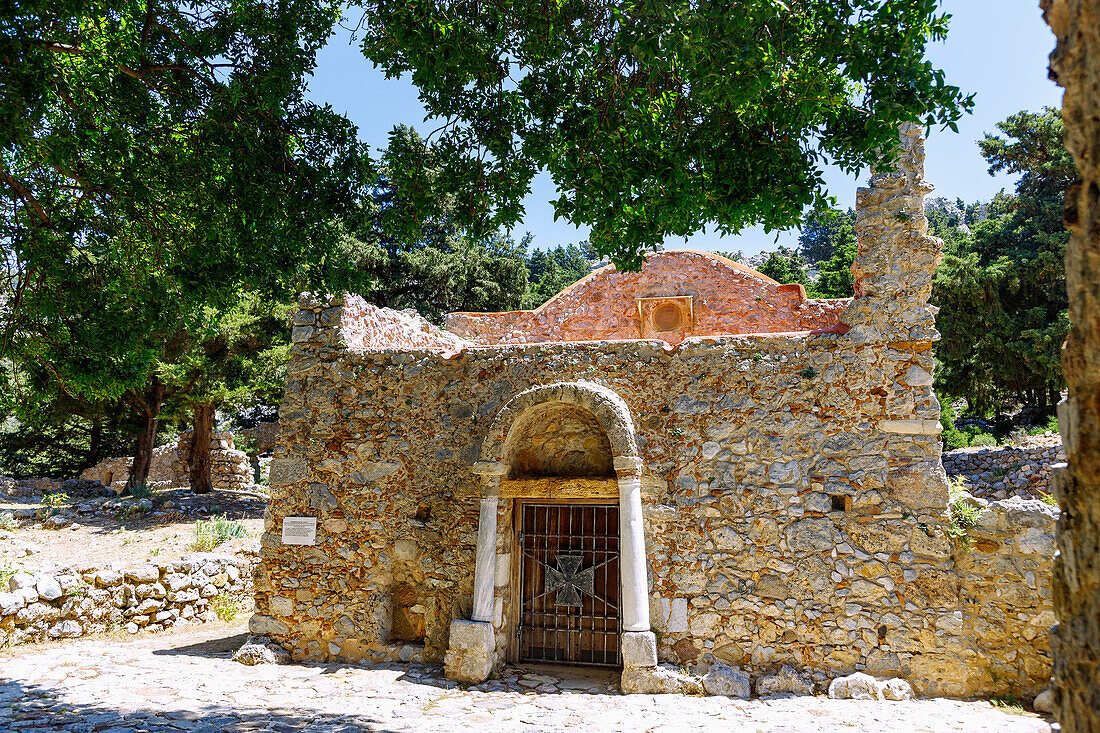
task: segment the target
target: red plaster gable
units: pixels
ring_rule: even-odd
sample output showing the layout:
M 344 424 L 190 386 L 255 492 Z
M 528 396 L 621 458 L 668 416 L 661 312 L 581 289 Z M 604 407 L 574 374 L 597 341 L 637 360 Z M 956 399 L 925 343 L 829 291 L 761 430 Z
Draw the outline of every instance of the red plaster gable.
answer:
M 669 250 L 651 254 L 639 273 L 620 272 L 612 265 L 598 270 L 562 291 L 536 310 L 499 313 L 451 313 L 446 318 L 447 329 L 478 344 L 494 344 L 641 339 L 636 298 L 692 297 L 693 324 L 684 331 L 659 337 L 670 343 L 678 343 L 685 338 L 725 335 L 796 332 L 833 329 L 850 299 L 824 300 L 807 299 L 802 285 L 782 285 L 750 268 L 715 254 L 690 250 Z

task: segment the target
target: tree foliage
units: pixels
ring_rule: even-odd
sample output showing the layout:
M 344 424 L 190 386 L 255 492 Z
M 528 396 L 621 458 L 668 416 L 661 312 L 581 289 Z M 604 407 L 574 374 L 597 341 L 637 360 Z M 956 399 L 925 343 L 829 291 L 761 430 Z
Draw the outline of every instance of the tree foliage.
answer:
M 1062 146 L 1062 124 L 1058 111 L 1048 108 L 1039 113 L 1021 112 L 996 125 L 1002 136 L 986 135 L 979 144 L 992 172 L 1007 171 L 1021 174 L 1014 195 L 1000 193 L 987 207 L 987 218 L 975 224 L 969 235 L 933 220 L 933 232 L 950 234 L 944 263 L 938 272 L 932 301 L 941 307 L 936 323 L 943 337 L 939 350 L 938 388 L 949 397 L 964 397 L 979 414 L 1003 409 L 1012 401 L 1051 407 L 1063 383 L 1059 351 L 1068 329 L 1064 255 L 1068 235 L 1062 224 L 1061 207 L 1065 190 L 1077 174 L 1072 159 Z
M 413 308 L 437 324 L 445 313 L 456 311 L 499 311 L 519 308 L 528 283 L 523 256 L 529 239 L 518 243 L 496 231 L 480 236 L 470 235 L 456 210 L 457 202 L 440 180 L 445 173 L 440 151 L 427 143 L 412 129 L 402 125 L 393 130 L 388 148 L 382 152 L 375 177 L 358 214 L 345 230 L 343 245 L 345 255 L 372 281 L 366 297 L 376 304 L 396 309 Z
M 782 284 L 800 284 L 807 288 L 811 285 L 805 270 L 806 263 L 798 252 L 792 252 L 781 246 L 778 251 L 770 254 L 767 260 L 757 269 L 761 273 Z
M 554 203 L 557 215 L 591 227 L 593 248 L 625 267 L 639 266 L 642 252 L 660 245 L 668 236 L 687 236 L 708 225 L 727 233 L 758 223 L 771 230 L 797 225 L 805 207 L 826 201 L 821 168 L 826 157 L 850 172 L 893 155 L 899 122 L 951 126 L 972 103 L 924 58 L 927 44 L 945 36 L 948 21 L 935 0 L 752 0 L 732 6 L 720 3 L 581 0 L 547 3 L 506 0 L 375 0 L 364 4 L 362 52 L 390 77 L 409 74 L 429 114 L 444 121 L 439 140 L 447 151 L 448 180 L 460 211 L 487 227 L 491 209 L 497 221 L 514 222 L 535 171 L 548 170 L 562 195 Z
M 798 250 L 807 263 L 819 263 L 829 260 L 840 247 L 854 240 L 855 210 L 850 208 L 846 211 L 831 209 L 820 211 L 810 211 L 803 220 L 799 237 Z
M 5 385 L 28 384 L 48 376 L 58 393 L 95 411 L 98 405 L 121 400 L 132 407 L 144 424 L 131 481 L 142 482 L 166 388 L 156 369 L 182 355 L 202 308 L 229 308 L 243 287 L 278 293 L 299 287 L 361 284 L 360 274 L 339 257 L 330 221 L 350 209 L 367 163 L 352 126 L 336 114 L 306 101 L 304 80 L 340 9 L 326 0 L 215 0 L 211 2 L 32 0 L 0 10 L 0 241 L 4 249 L 4 331 L 0 351 L 11 368 L 31 375 L 8 374 Z M 23 421 L 34 416 L 9 397 Z
M 593 260 L 598 259 L 585 242 L 580 245 L 572 244 L 566 246 L 560 245 L 548 250 L 534 250 L 528 257 L 529 288 L 524 298 L 523 308 L 534 309 L 570 285 L 591 273 Z

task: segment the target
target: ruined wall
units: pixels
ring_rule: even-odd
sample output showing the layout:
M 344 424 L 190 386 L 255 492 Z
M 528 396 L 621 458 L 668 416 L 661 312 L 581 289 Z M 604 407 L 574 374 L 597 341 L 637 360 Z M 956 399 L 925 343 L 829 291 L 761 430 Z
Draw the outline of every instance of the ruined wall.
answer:
M 1059 721 L 1067 732 L 1100 731 L 1100 0 L 1042 0 L 1044 17 L 1057 37 L 1057 46 L 1051 57 L 1052 76 L 1065 90 L 1062 114 L 1066 130 L 1065 141 L 1077 164 L 1080 180 L 1067 191 L 1064 218 L 1071 235 L 1065 256 L 1071 327 L 1062 358 L 1069 394 L 1058 412 L 1069 466 L 1054 479 L 1056 496 L 1065 510 L 1059 525 L 1058 544 L 1061 553 L 1055 571 L 1055 596 L 1059 623 L 1054 632 L 1056 708 Z
M 807 299 L 802 285 L 783 285 L 743 265 L 714 254 L 687 250 L 671 250 L 650 254 L 640 273 L 619 272 L 612 264 L 575 283 L 533 311 L 498 313 L 451 313 L 446 318 L 447 329 L 478 344 L 534 343 L 558 341 L 638 339 L 650 335 L 640 328 L 636 298 L 692 296 L 692 326 L 660 337 L 670 343 L 679 343 L 686 336 L 711 336 L 723 334 L 774 333 L 830 328 L 837 324 L 839 314 L 848 304 L 850 299 Z
M 793 339 L 730 339 L 720 344 L 687 344 L 671 355 L 654 343 L 554 345 L 467 350 L 449 360 L 434 352 L 383 353 L 334 349 L 321 332 L 315 341 L 298 343 L 280 421 L 283 432 L 271 472 L 272 500 L 262 541 L 264 566 L 258 575 L 255 632 L 270 634 L 301 659 L 382 658 L 440 661 L 446 648 L 449 619 L 469 616 L 480 483 L 470 470 L 493 414 L 511 396 L 535 384 L 584 379 L 601 383 L 626 399 L 636 422 L 643 463 L 646 540 L 652 600 L 663 660 L 688 664 L 707 655 L 760 673 L 787 662 L 812 670 L 841 672 L 864 668 L 879 674 L 903 674 L 925 693 L 969 694 L 991 684 L 985 652 L 973 642 L 982 605 L 965 602 L 968 582 L 956 566 L 956 551 L 947 536 L 946 487 L 938 466 L 938 437 L 895 431 L 932 428 L 937 408 L 925 378 L 933 366 L 930 348 L 902 351 L 899 344 L 855 345 L 835 334 Z M 508 624 L 511 505 L 503 502 L 498 550 L 498 622 Z M 1046 676 L 1022 660 L 997 667 L 999 691 L 1035 692 Z M 318 516 L 318 545 L 284 548 L 279 538 L 282 516 Z M 1015 621 L 998 631 L 997 651 L 1043 648 L 1043 637 L 1024 638 Z M 395 625 L 424 629 L 423 646 L 392 636 Z M 1013 609 L 1013 616 L 1042 613 L 1030 597 Z
M 840 316 L 845 328 L 798 334 L 686 339 L 673 350 L 658 339 L 455 347 L 432 334 L 429 348 L 357 347 L 363 314 L 384 321 L 398 345 L 423 333 L 388 310 L 368 311 L 357 296 L 300 299 L 261 552 L 253 633 L 269 635 L 299 659 L 400 659 L 439 662 L 447 649 L 450 620 L 470 618 L 482 479 L 472 472 L 491 424 L 510 398 L 534 386 L 590 381 L 620 396 L 629 410 L 640 460 L 648 589 L 660 660 L 691 666 L 721 661 L 761 675 L 788 664 L 827 676 L 859 670 L 905 676 L 921 694 L 1033 694 L 1050 676 L 1044 629 L 1050 618 L 1050 591 L 1045 569 L 1051 516 L 984 504 L 970 555 L 953 540 L 947 509 L 947 481 L 940 461 L 939 406 L 932 390 L 935 309 L 926 304 L 943 243 L 926 235 L 922 144 L 916 127 L 903 128 L 900 168 L 857 192 L 857 297 Z M 516 434 L 534 446 L 502 457 L 514 475 L 581 472 L 592 487 L 605 482 L 607 449 L 582 415 L 569 414 L 567 437 L 535 446 L 552 431 L 549 422 Z M 495 606 L 498 653 L 513 638 L 514 501 L 501 500 L 497 516 Z M 317 517 L 316 545 L 283 545 L 280 533 L 285 516 Z M 579 464 L 565 461 L 591 438 Z
M 216 490 L 237 490 L 246 489 L 254 483 L 252 471 L 246 454 L 235 449 L 233 433 L 215 431 L 211 438 L 212 483 Z M 190 482 L 187 465 L 192 431 L 188 430 L 181 433 L 174 444 L 163 445 L 154 449 L 147 482 L 151 487 L 160 488 L 188 487 Z M 81 479 L 97 481 L 121 494 L 127 482 L 132 464 L 132 457 L 118 457 L 106 459 L 81 473 Z

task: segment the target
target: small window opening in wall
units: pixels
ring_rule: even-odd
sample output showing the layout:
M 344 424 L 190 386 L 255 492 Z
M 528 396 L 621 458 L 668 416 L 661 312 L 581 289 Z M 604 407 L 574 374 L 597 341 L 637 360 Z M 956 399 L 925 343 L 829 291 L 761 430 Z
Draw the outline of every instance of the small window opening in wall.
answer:
M 831 510 L 835 512 L 846 511 L 851 511 L 852 497 L 845 495 L 831 495 Z
M 877 631 L 879 642 L 881 643 L 885 641 L 887 636 L 887 627 L 884 625 L 878 627 Z

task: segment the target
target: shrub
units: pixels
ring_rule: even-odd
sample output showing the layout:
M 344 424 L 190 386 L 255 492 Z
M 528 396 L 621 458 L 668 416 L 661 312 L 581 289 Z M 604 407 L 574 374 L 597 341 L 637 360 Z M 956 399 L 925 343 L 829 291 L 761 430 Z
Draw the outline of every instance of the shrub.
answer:
M 140 484 L 130 489 L 130 497 L 137 499 L 148 498 L 152 499 L 154 491 L 145 484 Z
M 20 526 L 19 523 L 11 512 L 7 512 L 0 514 L 0 530 L 13 531 L 18 530 Z
M 44 495 L 42 500 L 44 505 L 51 508 L 59 508 L 70 502 L 70 497 L 64 492 L 58 491 L 50 493 Z
M 947 532 L 957 540 L 964 549 L 969 550 L 973 543 L 967 531 L 976 524 L 981 512 L 981 508 L 969 502 L 964 494 L 967 488 L 966 479 L 960 476 L 949 480 L 949 506 L 951 522 Z
M 955 450 L 961 448 L 968 447 L 970 438 L 967 434 L 953 427 L 943 430 L 941 436 L 944 446 L 944 450 Z
M 1056 415 L 1051 415 L 1046 424 L 1034 426 L 1027 430 L 1028 435 L 1037 435 L 1049 432 L 1058 432 L 1059 430 L 1058 420 Z
M 247 529 L 241 520 L 231 520 L 225 515 L 221 517 L 213 517 L 208 520 L 198 520 L 195 525 L 194 530 L 195 539 L 192 543 L 192 548 L 201 551 L 207 551 L 215 548 L 231 539 L 247 536 Z
M 227 594 L 223 593 L 214 597 L 211 602 L 212 608 L 219 619 L 224 622 L 228 622 L 234 619 L 240 610 L 240 601 L 236 598 Z
M 979 432 L 974 435 L 970 442 L 970 446 L 994 446 L 998 444 L 995 436 L 989 433 Z

